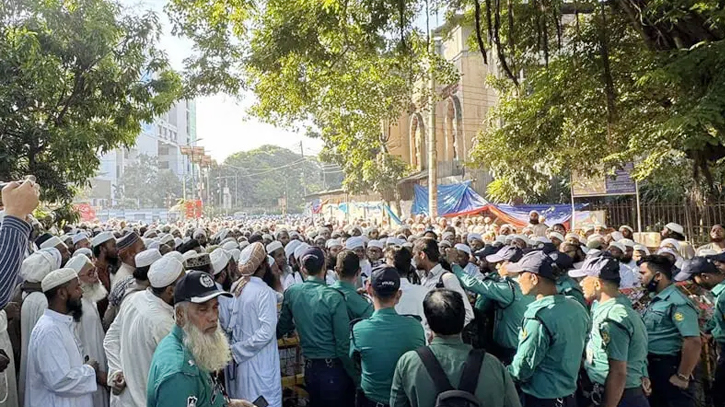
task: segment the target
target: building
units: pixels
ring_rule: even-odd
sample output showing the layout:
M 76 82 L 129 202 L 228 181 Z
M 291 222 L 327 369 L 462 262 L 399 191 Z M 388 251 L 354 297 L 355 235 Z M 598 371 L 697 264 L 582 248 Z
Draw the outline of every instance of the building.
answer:
M 124 168 L 136 161 L 141 154 L 157 158 L 159 169 L 171 169 L 182 181 L 191 171 L 191 163 L 187 156 L 181 155 L 181 146 L 188 145 L 194 145 L 197 139 L 196 130 L 196 108 L 195 101 L 182 100 L 173 105 L 169 112 L 159 117 L 152 123 L 145 123 L 133 147 L 129 149 L 120 148 L 107 153 L 100 157 L 100 165 L 98 175 L 91 182 L 92 187 L 88 197 L 91 205 L 98 207 L 108 207 L 117 204 L 115 190 L 123 174 Z
M 435 103 L 435 129 L 438 169 L 438 184 L 445 184 L 467 180 L 472 180 L 472 187 L 479 193 L 484 194 L 486 186 L 492 179 L 485 170 L 467 167 L 466 163 L 474 146 L 476 136 L 486 125 L 486 120 L 490 109 L 496 105 L 498 98 L 495 90 L 486 84 L 486 77 L 491 74 L 497 74 L 498 70 L 492 55 L 489 59 L 489 65 L 485 65 L 479 50 L 470 50 L 468 45 L 469 39 L 474 34 L 472 28 L 459 25 L 437 43 L 436 51 L 457 68 L 460 75 L 460 82 L 444 87 L 438 86 L 436 90 L 441 99 Z M 390 153 L 399 156 L 413 169 L 414 173 L 401 181 L 401 197 L 404 201 L 411 198 L 407 192 L 412 192 L 412 183 L 427 185 L 428 155 L 428 138 L 431 134 L 429 111 L 426 98 L 414 95 L 414 103 L 396 122 L 389 126 L 389 136 L 386 144 Z M 424 82 L 419 87 L 428 86 Z

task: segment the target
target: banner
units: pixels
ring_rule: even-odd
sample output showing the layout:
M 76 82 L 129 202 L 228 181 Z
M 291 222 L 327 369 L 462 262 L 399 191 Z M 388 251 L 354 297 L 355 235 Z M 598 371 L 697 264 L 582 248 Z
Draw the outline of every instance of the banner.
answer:
M 572 197 L 606 196 L 609 195 L 631 195 L 636 193 L 636 188 L 635 181 L 630 177 L 633 170 L 633 163 L 626 163 L 623 168 L 616 170 L 613 175 L 607 175 L 603 174 L 598 176 L 588 177 L 576 172 L 572 172 L 571 187 Z
M 93 207 L 90 204 L 84 203 L 82 204 L 78 204 L 74 205 L 76 210 L 80 215 L 81 220 L 87 222 L 96 220 L 96 213 Z

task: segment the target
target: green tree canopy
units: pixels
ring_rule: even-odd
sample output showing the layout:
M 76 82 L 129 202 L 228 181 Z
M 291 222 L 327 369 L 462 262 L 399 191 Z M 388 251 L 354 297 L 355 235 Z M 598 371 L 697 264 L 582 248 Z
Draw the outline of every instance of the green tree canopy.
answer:
M 98 156 L 119 146 L 132 146 L 141 129 L 141 124 L 168 110 L 180 92 L 180 78 L 170 69 L 165 55 L 156 49 L 160 28 L 156 15 L 129 15 L 113 0 L 68 0 L 64 1 L 14 0 L 0 3 L 0 141 L 0 180 L 18 179 L 27 174 L 35 174 L 43 188 L 43 199 L 50 201 L 69 202 L 73 195 L 74 186 L 85 186 L 98 169 Z
M 117 198 L 124 207 L 160 208 L 172 206 L 182 195 L 182 182 L 171 169 L 159 169 L 158 159 L 141 153 L 137 159 L 125 168 L 116 190 Z

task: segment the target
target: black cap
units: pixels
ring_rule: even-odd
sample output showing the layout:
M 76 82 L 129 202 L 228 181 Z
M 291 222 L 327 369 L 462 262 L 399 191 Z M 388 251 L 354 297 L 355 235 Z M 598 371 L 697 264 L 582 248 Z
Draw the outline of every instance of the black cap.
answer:
M 709 273 L 714 274 L 719 272 L 718 268 L 715 266 L 713 257 L 695 257 L 685 263 L 681 271 L 675 275 L 674 280 L 679 282 L 688 280 L 697 275 L 705 273 Z
M 705 257 L 714 261 L 721 262 L 725 262 L 725 252 L 724 252 L 714 255 L 707 256 Z
M 485 259 L 486 257 L 495 253 L 500 249 L 490 244 L 487 244 L 481 249 L 475 252 L 474 255 L 475 256 L 480 259 Z
M 508 245 L 510 246 L 505 246 L 500 249 L 494 254 L 486 256 L 486 260 L 490 263 L 497 263 L 502 261 L 507 260 L 511 262 L 517 262 L 522 258 L 523 254 L 522 250 L 516 246 Z
M 186 301 L 199 304 L 210 300 L 219 296 L 231 297 L 232 295 L 218 288 L 210 274 L 200 271 L 192 271 L 183 276 L 181 280 L 175 285 L 174 298 L 175 303 L 185 302 Z
M 375 293 L 383 296 L 390 295 L 398 291 L 400 287 L 400 277 L 396 268 L 386 265 L 382 265 L 372 269 L 371 285 Z
M 305 250 L 300 257 L 301 263 L 305 269 L 314 270 L 321 270 L 325 263 L 325 256 L 323 251 L 319 248 L 314 246 Z
M 590 276 L 599 278 L 603 280 L 612 281 L 620 281 L 621 277 L 619 272 L 620 268 L 619 260 L 607 255 L 601 255 L 586 259 L 580 269 L 568 271 L 569 276 L 576 278 Z
M 513 274 L 525 272 L 533 273 L 552 280 L 556 280 L 553 269 L 553 260 L 542 251 L 538 250 L 525 254 L 518 262 L 510 264 L 506 267 L 506 271 Z
M 557 251 L 552 251 L 554 252 L 547 253 L 552 259 L 556 265 L 559 269 L 565 271 L 573 268 L 573 259 L 565 253 Z

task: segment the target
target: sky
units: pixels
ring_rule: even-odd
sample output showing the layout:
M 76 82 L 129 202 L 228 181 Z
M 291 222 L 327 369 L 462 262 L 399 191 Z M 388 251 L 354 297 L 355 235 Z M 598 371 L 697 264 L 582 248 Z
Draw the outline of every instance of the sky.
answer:
M 322 149 L 322 141 L 306 137 L 293 131 L 276 127 L 259 121 L 247 114 L 246 109 L 254 103 L 254 94 L 245 94 L 240 98 L 221 94 L 212 96 L 196 98 L 196 124 L 198 145 L 205 147 L 207 153 L 219 162 L 235 152 L 252 150 L 265 144 L 271 144 L 299 151 L 301 141 L 306 155 L 316 155 Z M 169 22 L 162 9 L 168 0 L 121 0 L 122 4 L 138 11 L 151 9 L 159 15 L 164 26 L 164 31 L 159 45 L 167 54 L 174 68 L 181 71 L 183 59 L 191 54 L 192 46 L 190 41 L 171 35 Z

